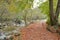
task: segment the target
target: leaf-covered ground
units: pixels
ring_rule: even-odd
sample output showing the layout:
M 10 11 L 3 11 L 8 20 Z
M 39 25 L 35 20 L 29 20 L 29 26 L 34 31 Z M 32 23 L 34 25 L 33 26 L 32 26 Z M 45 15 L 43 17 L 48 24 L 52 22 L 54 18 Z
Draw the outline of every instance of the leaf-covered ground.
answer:
M 22 29 L 21 30 L 20 36 L 20 40 L 60 40 L 58 35 L 56 33 L 52 33 L 50 32 L 46 29 L 47 25 L 45 22 L 36 22 L 38 23 L 34 23 L 30 25 L 29 26 Z

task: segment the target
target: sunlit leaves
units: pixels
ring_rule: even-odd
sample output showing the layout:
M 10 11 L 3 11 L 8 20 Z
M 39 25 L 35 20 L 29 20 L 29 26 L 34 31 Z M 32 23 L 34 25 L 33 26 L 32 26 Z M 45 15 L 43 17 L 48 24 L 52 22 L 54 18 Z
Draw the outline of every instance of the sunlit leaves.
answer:
M 42 4 L 41 5 L 39 8 L 40 8 L 41 12 L 47 14 L 48 16 L 49 10 L 49 4 L 47 0 L 46 2 L 45 2 Z
M 11 14 L 7 17 L 9 18 L 10 16 L 12 18 L 18 16 L 17 14 L 26 9 L 31 9 L 32 4 L 33 6 L 33 1 L 35 0 L 0 0 L 0 8 L 2 7 L 3 9 L 2 10 L 5 8 L 8 10 L 7 14 Z M 4 7 L 1 6 L 2 4 Z M 21 17 L 20 14 L 19 17 Z M 4 14 L 4 16 L 5 16 L 5 15 Z
M 23 10 L 26 9 L 31 8 L 32 5 L 34 0 L 23 0 L 19 1 L 16 3 L 17 7 L 19 10 Z
M 21 11 L 25 9 L 31 8 L 32 4 L 33 6 L 33 1 L 35 0 L 0 0 L 0 4 L 2 1 L 2 3 L 6 3 L 7 4 L 7 8 L 8 8 L 10 12 L 17 12 Z
M 49 17 L 48 13 L 49 15 L 49 1 L 47 0 L 46 2 L 42 3 L 40 7 L 39 7 L 42 12 L 43 13 L 47 14 Z M 53 0 L 53 3 L 54 11 L 55 13 L 57 2 L 57 0 Z
M 16 10 L 16 9 L 15 5 L 11 4 L 8 6 L 8 10 L 11 12 L 15 12 Z

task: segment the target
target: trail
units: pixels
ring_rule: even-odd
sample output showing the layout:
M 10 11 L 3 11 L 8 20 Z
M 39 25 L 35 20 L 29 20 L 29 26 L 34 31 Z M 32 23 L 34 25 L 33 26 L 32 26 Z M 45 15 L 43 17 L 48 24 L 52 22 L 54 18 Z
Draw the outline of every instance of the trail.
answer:
M 52 33 L 50 32 L 46 29 L 47 25 L 45 22 L 39 22 L 31 24 L 29 26 L 22 29 L 21 28 L 20 35 L 20 39 L 23 40 L 58 40 L 58 37 L 56 33 Z M 60 39 L 59 38 L 59 40 L 60 40 Z

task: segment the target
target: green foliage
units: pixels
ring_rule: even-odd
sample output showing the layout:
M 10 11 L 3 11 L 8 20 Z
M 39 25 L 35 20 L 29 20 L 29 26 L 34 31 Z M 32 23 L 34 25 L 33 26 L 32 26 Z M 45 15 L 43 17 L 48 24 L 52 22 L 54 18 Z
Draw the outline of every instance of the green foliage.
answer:
M 16 15 L 20 13 L 20 15 L 21 15 L 22 13 L 20 13 L 22 11 L 27 9 L 31 9 L 31 6 L 33 5 L 33 2 L 34 0 L 0 0 L 0 14 L 2 14 L 3 13 L 3 16 L 1 16 L 1 18 L 5 18 L 6 17 L 6 18 L 11 18 L 12 19 L 18 16 L 18 15 Z M 22 16 L 20 16 L 18 18 L 24 18 Z M 4 11 L 9 10 L 6 13 Z M 7 14 L 6 16 L 5 14 Z M 3 10 L 5 10 L 3 11 Z
M 46 2 L 42 3 L 39 7 L 41 11 L 41 12 L 45 14 L 49 17 L 49 1 L 47 0 Z M 54 11 L 55 13 L 57 2 L 57 0 L 53 0 L 53 5 Z
M 40 8 L 41 12 L 48 15 L 49 13 L 49 2 L 47 1 L 42 4 L 41 5 L 39 8 Z
M 42 13 L 46 14 L 48 18 L 47 23 L 50 24 L 50 20 L 49 16 L 50 18 L 49 9 L 49 0 L 45 1 L 47 2 L 42 3 L 39 7 Z M 57 4 L 57 0 L 53 0 L 53 6 L 54 12 L 55 14 Z
M 9 26 L 3 29 L 6 33 L 7 32 L 12 31 L 16 29 L 18 27 L 13 26 Z
M 21 11 L 25 9 L 31 8 L 32 5 L 34 0 L 22 0 L 16 1 L 12 0 L 9 5 L 9 7 L 10 9 L 8 10 L 13 9 L 11 11 L 15 10 L 13 11 L 17 12 Z M 13 2 L 12 3 L 12 1 L 13 1 Z

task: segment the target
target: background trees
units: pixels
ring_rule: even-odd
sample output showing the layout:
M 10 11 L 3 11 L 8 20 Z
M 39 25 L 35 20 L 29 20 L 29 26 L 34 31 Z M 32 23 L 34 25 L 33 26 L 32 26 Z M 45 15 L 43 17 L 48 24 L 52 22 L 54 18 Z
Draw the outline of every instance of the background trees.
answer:
M 0 1 L 0 5 L 2 5 L 0 6 L 0 10 L 1 12 L 0 13 L 1 15 L 0 15 L 2 20 L 2 17 L 5 18 L 5 15 L 7 19 L 13 19 L 16 18 L 18 16 L 17 14 L 21 13 L 20 15 L 22 14 L 21 12 L 24 11 L 25 12 L 25 16 L 27 16 L 26 14 L 27 14 L 27 12 L 25 12 L 24 10 L 28 10 L 28 9 L 31 9 L 32 5 L 33 5 L 33 2 L 34 0 L 2 0 Z M 8 14 L 7 16 L 6 14 Z M 19 16 L 20 18 L 21 16 Z M 25 19 L 26 17 L 24 17 Z M 7 13 L 5 14 L 5 13 Z M 2 15 L 3 15 L 3 16 Z M 23 16 L 22 16 L 23 17 Z M 25 20 L 26 20 L 26 19 Z

